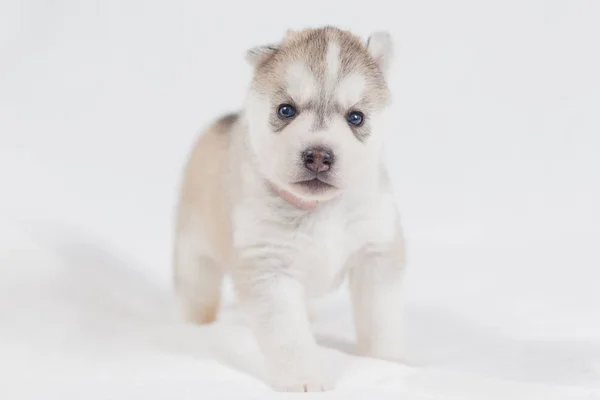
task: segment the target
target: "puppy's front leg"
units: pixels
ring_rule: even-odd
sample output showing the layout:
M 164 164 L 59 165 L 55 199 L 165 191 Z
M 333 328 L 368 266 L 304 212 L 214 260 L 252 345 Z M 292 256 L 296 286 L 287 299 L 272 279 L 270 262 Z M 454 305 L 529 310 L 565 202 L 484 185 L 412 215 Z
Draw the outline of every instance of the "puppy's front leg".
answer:
M 281 272 L 255 265 L 246 265 L 234 274 L 234 279 L 241 304 L 250 318 L 251 327 L 266 361 L 274 389 L 280 391 L 308 392 L 323 391 L 330 388 L 322 372 L 322 365 L 318 347 L 311 331 L 306 308 L 304 288 L 299 281 Z
M 393 245 L 379 246 L 373 246 L 365 251 L 357 264 L 350 270 L 349 279 L 356 324 L 358 348 L 360 354 L 393 361 L 401 361 L 405 360 L 402 314 L 402 297 L 401 286 L 404 268 L 403 249 L 401 245 L 397 243 Z

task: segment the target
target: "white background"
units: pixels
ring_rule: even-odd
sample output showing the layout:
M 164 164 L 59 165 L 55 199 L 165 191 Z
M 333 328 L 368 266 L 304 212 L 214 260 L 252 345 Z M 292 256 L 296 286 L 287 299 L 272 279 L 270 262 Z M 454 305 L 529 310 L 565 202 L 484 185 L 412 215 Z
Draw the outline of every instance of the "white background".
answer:
M 172 303 L 170 262 L 172 219 L 180 171 L 197 133 L 216 116 L 240 108 L 251 73 L 243 58 L 247 47 L 276 41 L 288 30 L 330 24 L 349 29 L 366 38 L 373 30 L 388 29 L 395 39 L 396 59 L 391 81 L 397 117 L 386 149 L 408 240 L 407 327 L 414 366 L 406 367 L 346 355 L 353 343 L 350 312 L 344 292 L 324 300 L 316 330 L 337 376 L 339 390 L 327 398 L 403 396 L 408 399 L 469 398 L 587 398 L 600 388 L 600 3 L 595 1 L 431 1 L 386 3 L 382 1 L 265 1 L 233 2 L 153 1 L 4 1 L 0 5 L 0 391 L 4 398 L 200 398 L 264 398 L 271 394 L 258 377 L 257 354 L 249 335 L 238 323 L 235 308 L 227 308 L 216 325 L 204 328 L 181 326 Z

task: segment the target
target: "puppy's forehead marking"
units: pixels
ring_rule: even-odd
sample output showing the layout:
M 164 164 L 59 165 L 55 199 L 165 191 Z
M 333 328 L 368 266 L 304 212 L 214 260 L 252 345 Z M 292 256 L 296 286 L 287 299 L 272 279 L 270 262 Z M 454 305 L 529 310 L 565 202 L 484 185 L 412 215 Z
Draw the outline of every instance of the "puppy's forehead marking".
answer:
M 285 76 L 286 89 L 289 95 L 298 103 L 307 102 L 317 93 L 317 83 L 313 74 L 307 65 L 301 61 L 295 61 L 287 69 Z
M 340 45 L 335 41 L 330 41 L 328 44 L 325 63 L 326 67 L 325 78 L 325 84 L 328 89 L 331 90 L 337 81 L 338 75 L 340 68 L 341 63 L 340 60 Z

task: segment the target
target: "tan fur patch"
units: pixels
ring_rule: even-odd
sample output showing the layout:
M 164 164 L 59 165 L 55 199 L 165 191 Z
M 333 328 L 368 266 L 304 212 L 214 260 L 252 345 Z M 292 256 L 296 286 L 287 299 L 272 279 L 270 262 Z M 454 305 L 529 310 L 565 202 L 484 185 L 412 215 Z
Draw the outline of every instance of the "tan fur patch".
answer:
M 190 223 L 198 218 L 203 220 L 202 228 L 215 258 L 221 260 L 226 259 L 226 255 L 230 253 L 231 239 L 230 223 L 223 223 L 229 220 L 228 212 L 224 204 L 226 204 L 225 191 L 221 186 L 224 181 L 220 178 L 226 174 L 228 166 L 228 149 L 230 142 L 229 132 L 239 118 L 238 114 L 231 114 L 222 117 L 213 123 L 197 140 L 184 171 L 178 211 L 178 229 L 186 232 Z

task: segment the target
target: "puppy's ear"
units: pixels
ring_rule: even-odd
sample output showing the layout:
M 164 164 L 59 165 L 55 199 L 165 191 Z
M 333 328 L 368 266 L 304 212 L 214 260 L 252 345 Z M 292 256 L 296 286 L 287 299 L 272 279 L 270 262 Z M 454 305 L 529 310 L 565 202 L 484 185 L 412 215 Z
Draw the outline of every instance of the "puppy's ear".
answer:
M 284 39 L 285 40 L 295 39 L 293 38 L 296 37 L 300 34 L 300 31 L 292 29 L 288 29 L 286 32 Z
M 389 70 L 394 57 L 392 36 L 388 31 L 379 31 L 374 33 L 367 39 L 367 47 L 371 55 L 379 67 L 383 74 L 387 76 Z
M 279 45 L 271 44 L 269 45 L 257 46 L 250 49 L 246 52 L 246 60 L 251 66 L 256 67 L 263 63 L 273 55 L 279 50 Z

